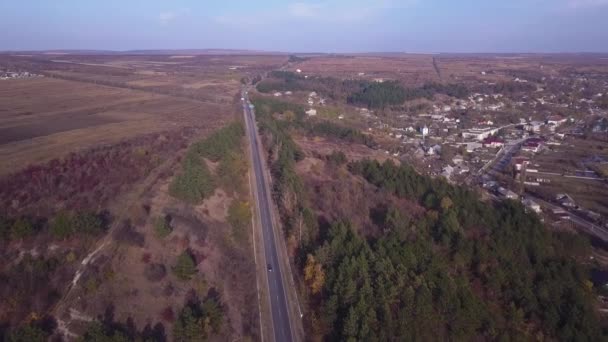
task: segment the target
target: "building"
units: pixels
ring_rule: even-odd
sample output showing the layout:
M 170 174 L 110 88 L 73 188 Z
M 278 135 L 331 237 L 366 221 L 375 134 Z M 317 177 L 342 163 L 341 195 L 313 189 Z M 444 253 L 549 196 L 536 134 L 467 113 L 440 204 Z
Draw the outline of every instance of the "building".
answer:
M 543 127 L 544 123 L 539 121 L 533 121 L 524 126 L 524 128 L 525 130 L 531 132 L 536 133 L 540 132 L 541 128 Z
M 309 109 L 309 110 L 305 112 L 308 116 L 316 116 L 317 114 L 317 113 L 316 109 Z
M 513 159 L 513 162 L 517 171 L 520 171 L 527 166 L 530 162 L 529 158 L 523 157 L 518 157 Z
M 494 135 L 498 132 L 498 128 L 471 128 L 473 129 L 466 130 L 462 132 L 462 137 L 466 139 L 473 139 L 479 141 L 481 141 L 489 137 Z
M 420 132 L 423 136 L 427 136 L 429 133 L 429 129 L 426 125 L 420 128 Z
M 497 137 L 493 136 L 487 137 L 489 138 L 484 139 L 482 143 L 484 147 L 500 148 L 504 146 L 505 142 L 501 139 Z
M 455 165 L 459 165 L 463 163 L 464 161 L 464 159 L 462 155 L 458 154 L 453 157 L 452 161 Z
M 280 92 L 276 92 L 273 94 L 275 97 L 279 97 L 282 96 L 282 93 Z
M 527 142 L 522 145 L 522 151 L 536 153 L 540 151 L 542 145 L 538 143 L 532 142 Z
M 534 201 L 528 198 L 524 198 L 523 200 L 522 198 L 522 204 L 527 208 L 537 213 L 541 213 L 542 211 L 540 205 Z
M 569 208 L 573 208 L 577 207 L 577 206 L 574 200 L 570 195 L 566 194 L 558 194 L 556 197 L 556 199 L 561 205 Z
M 507 199 L 518 199 L 519 197 L 516 193 L 503 187 L 499 187 L 497 190 L 498 194 L 504 198 Z
M 559 115 L 552 115 L 547 118 L 546 123 L 552 125 L 559 126 L 567 122 L 568 119 L 563 117 Z

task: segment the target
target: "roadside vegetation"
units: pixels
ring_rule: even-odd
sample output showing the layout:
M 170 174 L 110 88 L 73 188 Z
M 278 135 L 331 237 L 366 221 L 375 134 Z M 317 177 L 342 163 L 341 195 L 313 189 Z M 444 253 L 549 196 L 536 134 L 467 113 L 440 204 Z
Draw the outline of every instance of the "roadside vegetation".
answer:
M 192 145 L 188 150 L 182 162 L 182 170 L 174 179 L 170 186 L 170 195 L 191 204 L 199 204 L 206 198 L 212 195 L 219 183 L 227 185 L 228 191 L 242 191 L 242 175 L 246 169 L 246 164 L 241 147 L 244 131 L 241 123 L 237 122 L 229 125 L 217 131 L 207 138 Z M 219 171 L 213 175 L 203 158 L 220 163 Z

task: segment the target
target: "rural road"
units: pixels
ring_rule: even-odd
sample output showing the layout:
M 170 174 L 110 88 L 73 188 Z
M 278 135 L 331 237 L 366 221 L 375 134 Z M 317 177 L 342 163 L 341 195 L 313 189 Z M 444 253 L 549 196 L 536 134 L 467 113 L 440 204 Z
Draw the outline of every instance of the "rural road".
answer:
M 268 287 L 268 292 L 270 299 L 270 304 L 274 337 L 274 341 L 280 342 L 287 341 L 293 341 L 295 336 L 291 326 L 288 307 L 288 298 L 286 292 L 287 284 L 283 282 L 282 271 L 277 251 L 277 238 L 281 238 L 280 236 L 276 237 L 273 225 L 272 216 L 272 207 L 269 187 L 265 175 L 265 165 L 261 156 L 258 137 L 254 118 L 254 114 L 246 94 L 243 91 L 243 108 L 245 113 L 246 127 L 246 133 L 251 147 L 252 165 L 255 181 L 255 192 L 260 222 L 262 230 L 264 253 L 267 265 L 264 269 L 267 271 Z

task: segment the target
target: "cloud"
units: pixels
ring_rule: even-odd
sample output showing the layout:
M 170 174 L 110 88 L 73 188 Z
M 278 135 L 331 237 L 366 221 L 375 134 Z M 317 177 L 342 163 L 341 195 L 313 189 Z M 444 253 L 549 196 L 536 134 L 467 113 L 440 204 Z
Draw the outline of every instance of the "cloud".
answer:
M 168 25 L 183 16 L 189 14 L 190 10 L 186 8 L 181 8 L 183 9 L 164 11 L 160 13 L 158 18 L 161 25 Z

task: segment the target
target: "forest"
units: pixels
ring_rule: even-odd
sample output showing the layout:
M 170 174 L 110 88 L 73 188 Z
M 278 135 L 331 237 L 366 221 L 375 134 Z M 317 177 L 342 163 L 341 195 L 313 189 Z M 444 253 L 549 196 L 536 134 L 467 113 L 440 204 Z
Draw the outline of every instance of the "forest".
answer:
M 361 105 L 371 109 L 381 109 L 391 106 L 400 106 L 406 101 L 424 98 L 431 99 L 437 94 L 442 94 L 461 99 L 466 98 L 470 93 L 467 87 L 461 84 L 451 84 L 429 83 L 413 88 L 405 88 L 397 81 L 376 82 L 365 80 L 341 80 L 330 77 L 307 77 L 288 71 L 273 71 L 268 78 L 257 84 L 257 90 L 263 93 L 269 93 L 275 91 L 313 91 L 333 99 L 343 99 L 354 105 Z
M 509 201 L 494 204 L 481 202 L 475 192 L 418 174 L 409 165 L 397 166 L 389 161 L 382 163 L 365 160 L 348 164 L 348 169 L 353 176 L 363 178 L 385 195 L 413 201 L 425 209 L 423 215 L 414 216 L 390 206 L 376 219 L 383 233 L 378 237 L 361 237 L 347 219 L 327 223 L 321 226 L 315 238 L 300 248 L 299 263 L 312 310 L 311 326 L 315 335 L 327 340 L 369 341 L 412 340 L 516 340 L 547 339 L 588 341 L 605 340 L 607 331 L 600 324 L 592 305 L 593 289 L 586 269 L 579 262 L 589 254 L 589 242 L 570 233 L 554 233 L 547 230 L 536 216 L 527 213 L 519 203 Z

